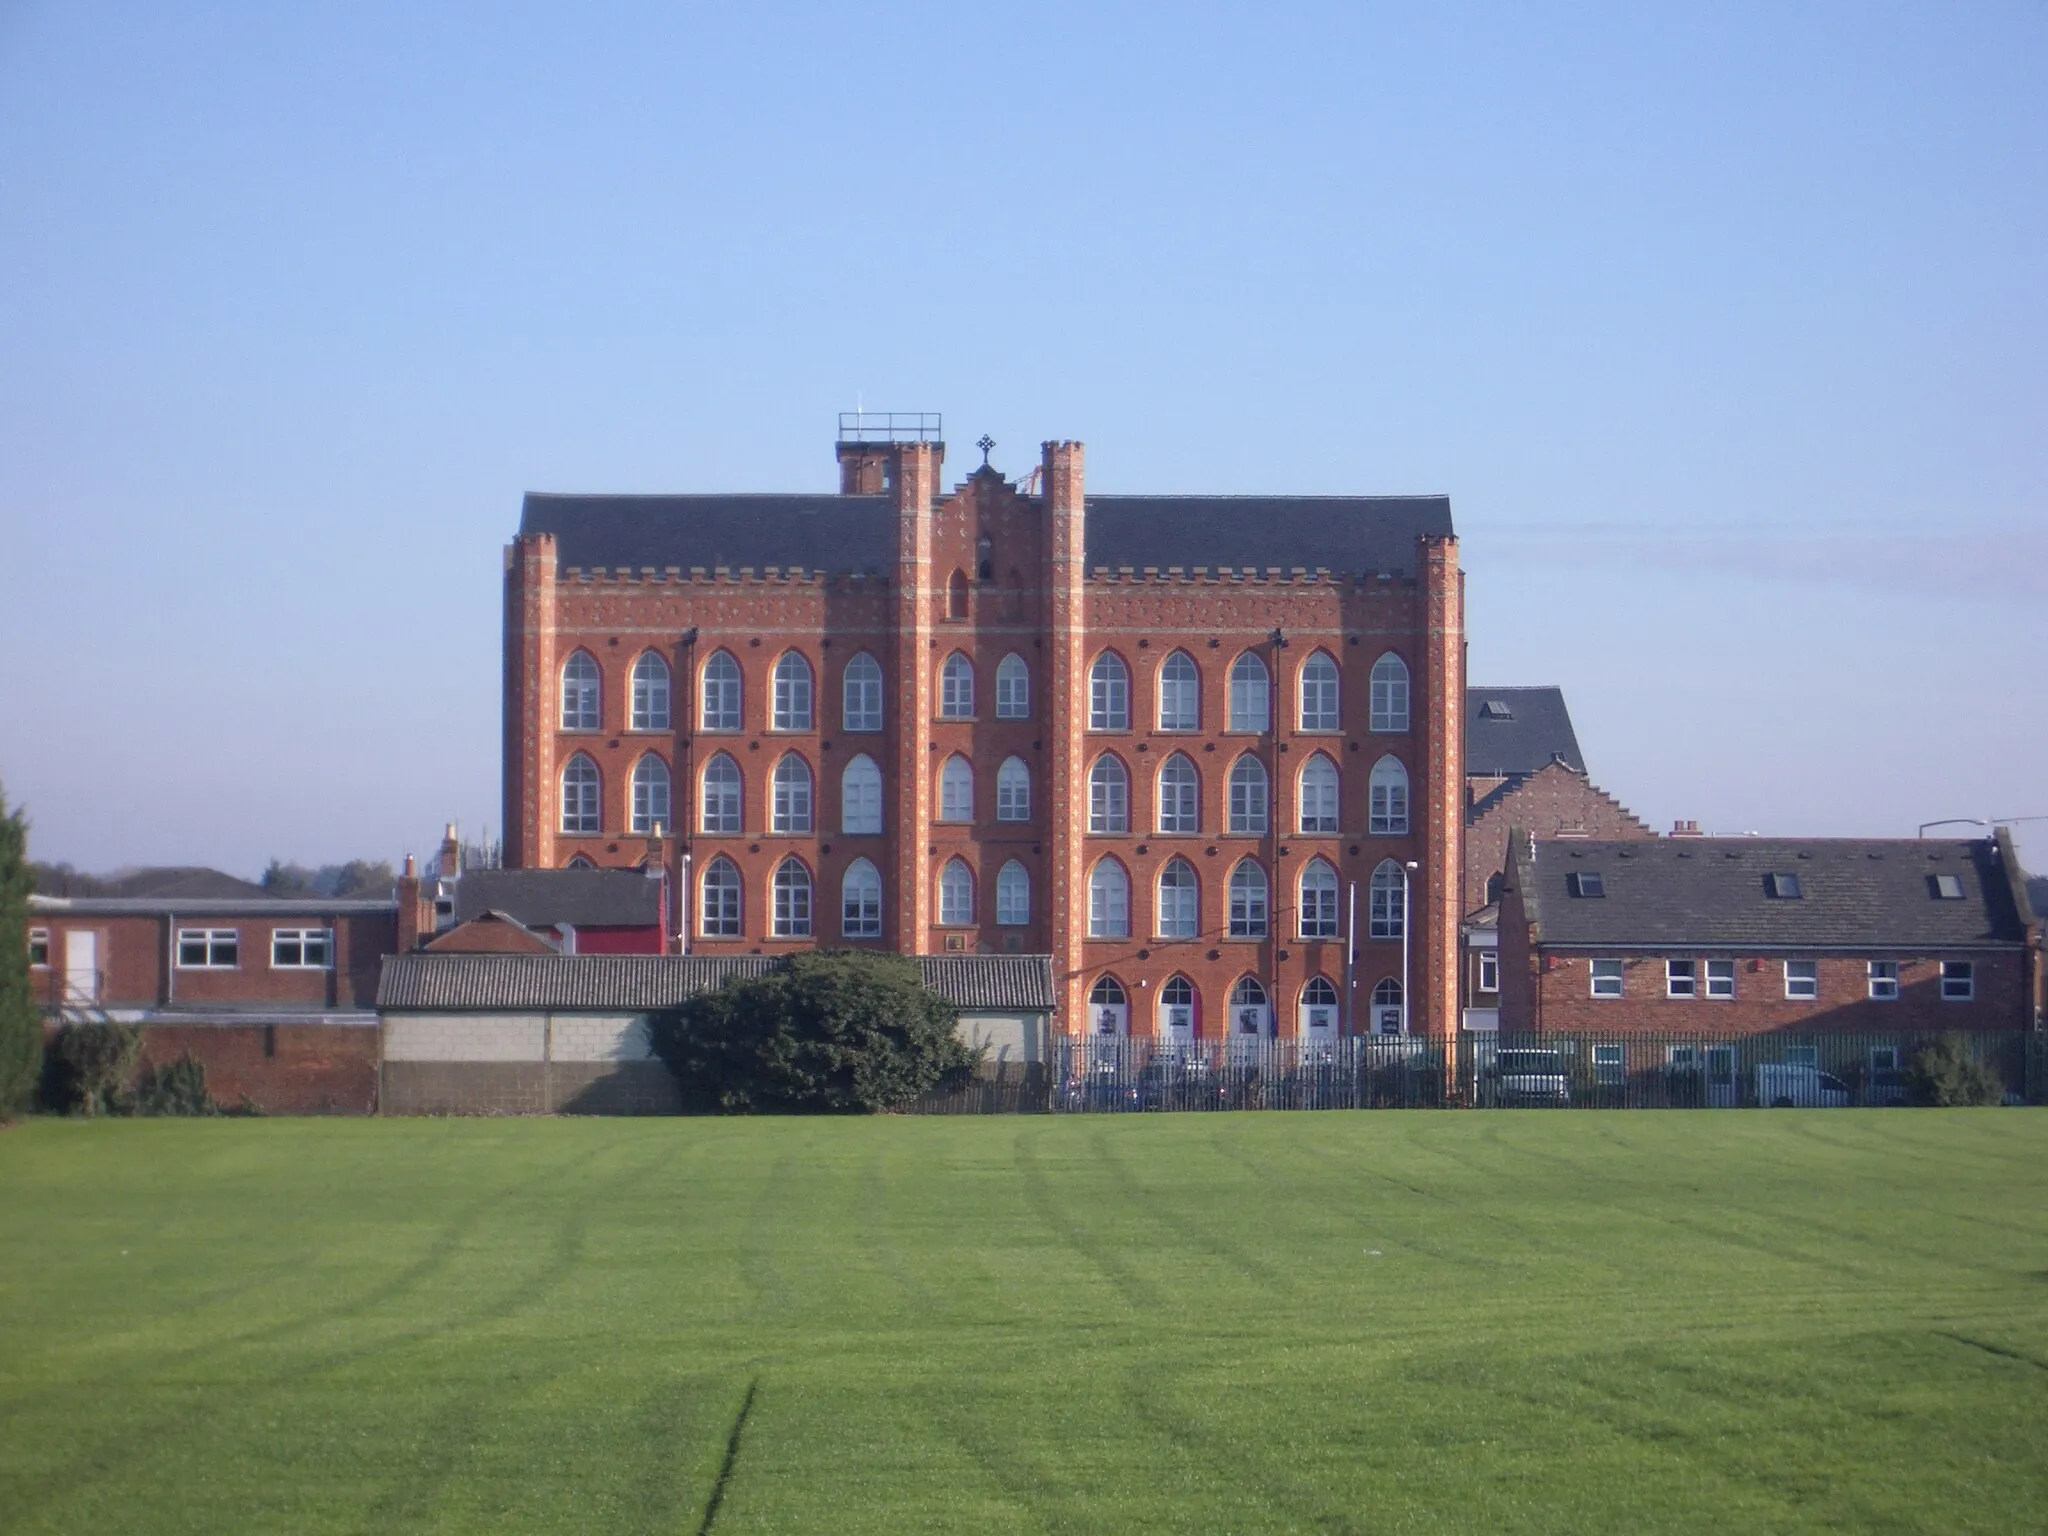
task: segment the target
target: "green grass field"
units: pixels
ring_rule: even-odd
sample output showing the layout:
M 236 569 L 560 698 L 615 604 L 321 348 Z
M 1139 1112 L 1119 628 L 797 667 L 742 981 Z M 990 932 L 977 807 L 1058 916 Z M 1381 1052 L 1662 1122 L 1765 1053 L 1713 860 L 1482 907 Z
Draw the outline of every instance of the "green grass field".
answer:
M 0 1134 L 0 1531 L 700 1531 L 718 1487 L 714 1531 L 2027 1531 L 2048 1527 L 2048 1113 L 2005 1112 L 1355 1113 L 939 1120 L 37 1122 Z

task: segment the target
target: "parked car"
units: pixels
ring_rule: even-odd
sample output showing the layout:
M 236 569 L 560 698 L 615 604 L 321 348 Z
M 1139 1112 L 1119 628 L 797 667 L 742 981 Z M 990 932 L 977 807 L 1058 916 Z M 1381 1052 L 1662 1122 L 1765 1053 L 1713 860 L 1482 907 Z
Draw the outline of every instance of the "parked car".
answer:
M 1139 1090 L 1125 1075 L 1106 1064 L 1069 1076 L 1062 1083 L 1062 1101 L 1067 1110 L 1077 1112 L 1110 1112 L 1136 1110 L 1139 1106 Z
M 1852 1101 L 1852 1092 L 1843 1080 L 1812 1065 L 1783 1063 L 1766 1063 L 1755 1066 L 1757 1104 L 1768 1107 L 1848 1107 Z
M 1492 1082 L 1494 1102 L 1501 1106 L 1524 1107 L 1569 1107 L 1572 1101 L 1571 1083 L 1563 1053 L 1555 1049 L 1510 1047 L 1500 1049 L 1495 1053 Z
M 1138 1106 L 1145 1110 L 1182 1110 L 1226 1107 L 1230 1084 L 1222 1081 L 1201 1058 L 1163 1057 L 1148 1063 L 1139 1074 L 1135 1092 Z

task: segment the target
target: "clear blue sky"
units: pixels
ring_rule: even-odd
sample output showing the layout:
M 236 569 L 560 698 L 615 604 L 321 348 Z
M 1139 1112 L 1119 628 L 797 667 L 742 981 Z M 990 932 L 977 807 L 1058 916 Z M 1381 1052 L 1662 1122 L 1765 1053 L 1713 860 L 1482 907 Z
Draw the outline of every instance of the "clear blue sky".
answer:
M 830 489 L 834 412 L 852 407 L 943 410 L 961 474 L 983 430 L 1012 474 L 1051 436 L 1084 438 L 1102 491 L 1449 492 L 1465 540 L 1473 680 L 1564 685 L 1596 779 L 1661 828 L 1686 815 L 1717 831 L 1904 835 L 1932 817 L 2048 812 L 2048 5 L 1322 6 L 57 5 L 0 4 L 0 779 L 35 818 L 34 850 L 87 867 L 192 860 L 253 874 L 273 854 L 314 862 L 426 850 L 449 817 L 473 833 L 498 822 L 500 555 L 526 490 Z M 2048 866 L 2048 822 L 2023 839 Z

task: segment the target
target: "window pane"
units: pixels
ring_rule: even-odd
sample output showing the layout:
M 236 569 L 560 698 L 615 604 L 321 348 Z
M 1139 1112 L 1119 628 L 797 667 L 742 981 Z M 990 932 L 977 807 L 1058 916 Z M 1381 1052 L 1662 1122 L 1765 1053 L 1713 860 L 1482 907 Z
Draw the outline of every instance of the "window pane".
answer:
M 1090 730 L 1125 730 L 1129 728 L 1128 698 L 1128 672 L 1120 658 L 1110 652 L 1098 658 L 1091 670 L 1090 685 Z
M 1376 662 L 1371 675 L 1370 730 L 1377 732 L 1406 732 L 1409 728 L 1409 673 L 1406 665 L 1399 656 L 1389 652 Z
M 1239 658 L 1232 668 L 1229 678 L 1229 727 L 1230 731 L 1265 732 L 1270 724 L 1269 678 L 1265 665 L 1257 656 L 1247 653 Z
M 844 729 L 851 731 L 879 731 L 882 727 L 882 675 L 879 665 L 873 657 L 864 652 L 852 658 L 843 680 L 843 709 Z
M 1305 663 L 1301 676 L 1300 722 L 1303 730 L 1335 730 L 1339 728 L 1339 677 L 1336 665 L 1328 655 L 1318 652 Z
M 1029 675 L 1027 666 L 1020 656 L 1012 654 L 1005 657 L 998 667 L 997 678 L 997 703 L 996 712 L 999 719 L 1029 719 Z

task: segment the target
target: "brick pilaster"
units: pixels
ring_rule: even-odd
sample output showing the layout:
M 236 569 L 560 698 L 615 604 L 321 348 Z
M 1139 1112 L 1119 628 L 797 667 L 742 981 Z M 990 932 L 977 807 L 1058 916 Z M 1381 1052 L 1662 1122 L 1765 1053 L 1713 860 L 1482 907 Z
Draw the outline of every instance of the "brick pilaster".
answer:
M 1046 623 L 1051 653 L 1047 671 L 1050 825 L 1050 854 L 1046 865 L 1050 939 L 1061 1010 L 1060 1027 L 1070 1032 L 1084 1015 L 1083 944 L 1089 907 L 1084 862 L 1088 790 L 1084 732 L 1087 720 L 1087 639 L 1085 605 L 1085 448 L 1080 442 L 1050 441 L 1042 444 L 1043 506 L 1047 523 L 1045 587 L 1047 595 Z
M 1423 763 L 1420 943 L 1416 956 L 1420 1006 L 1411 1015 L 1423 1031 L 1448 1039 L 1454 1054 L 1459 1020 L 1458 979 L 1463 857 L 1463 743 L 1465 676 L 1462 576 L 1455 537 L 1424 537 L 1420 542 L 1424 634 L 1422 678 Z
M 937 491 L 939 458 L 936 444 L 912 443 L 897 448 L 892 487 L 897 517 L 897 553 L 893 600 L 893 796 L 894 898 L 888 907 L 897 951 L 915 956 L 926 949 L 931 919 L 933 873 L 927 851 L 933 820 L 932 704 L 934 591 L 932 570 L 933 506 Z
M 559 704 L 556 679 L 557 549 L 552 534 L 518 537 L 506 550 L 503 790 L 502 820 L 507 868 L 552 867 L 555 861 L 554 835 L 557 819 L 554 749 Z

